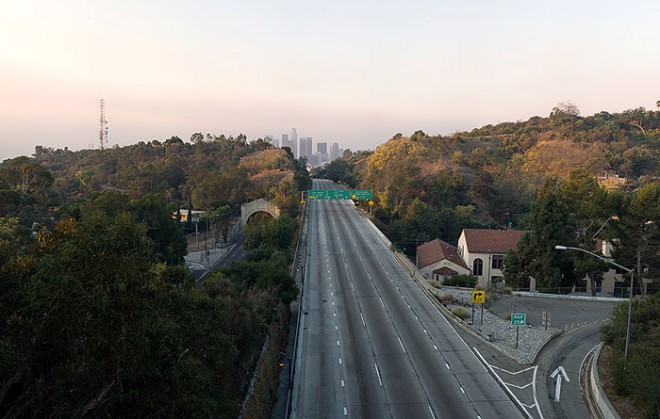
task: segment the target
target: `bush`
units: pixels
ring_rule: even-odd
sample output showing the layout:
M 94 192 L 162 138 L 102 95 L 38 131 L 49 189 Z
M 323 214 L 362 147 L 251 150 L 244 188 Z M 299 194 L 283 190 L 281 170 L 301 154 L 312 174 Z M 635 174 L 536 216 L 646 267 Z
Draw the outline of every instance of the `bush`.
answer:
M 433 288 L 440 289 L 442 286 L 439 281 L 435 280 L 428 280 L 429 286 L 430 284 Z
M 453 295 L 450 293 L 444 293 L 440 295 L 439 300 L 445 302 L 449 302 L 453 301 Z
M 462 320 L 464 320 L 468 318 L 469 314 L 466 309 L 465 309 L 461 307 L 454 307 L 451 311 L 454 315 Z
M 470 275 L 455 275 L 444 280 L 443 285 L 448 286 L 452 286 L 468 288 L 474 288 L 478 281 L 477 277 Z
M 601 328 L 601 337 L 607 344 L 611 345 L 614 357 L 612 368 L 613 383 L 617 392 L 622 395 L 630 395 L 636 404 L 645 408 L 646 417 L 660 417 L 660 411 L 660 365 L 660 322 L 656 319 L 660 318 L 660 295 L 653 295 L 642 300 L 633 300 L 630 336 L 630 342 L 627 369 L 624 369 L 624 363 L 623 359 L 627 327 L 627 303 L 622 303 L 616 307 L 609 323 Z

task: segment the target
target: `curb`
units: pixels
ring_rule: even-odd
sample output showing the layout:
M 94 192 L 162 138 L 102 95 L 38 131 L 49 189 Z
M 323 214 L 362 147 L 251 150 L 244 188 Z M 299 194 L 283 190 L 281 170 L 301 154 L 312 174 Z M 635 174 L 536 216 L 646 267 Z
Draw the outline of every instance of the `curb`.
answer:
M 600 343 L 585 356 L 580 372 L 580 380 L 581 386 L 585 394 L 586 403 L 588 410 L 592 417 L 608 419 L 622 419 L 611 404 L 608 399 L 600 384 L 598 369 L 598 362 L 604 343 Z

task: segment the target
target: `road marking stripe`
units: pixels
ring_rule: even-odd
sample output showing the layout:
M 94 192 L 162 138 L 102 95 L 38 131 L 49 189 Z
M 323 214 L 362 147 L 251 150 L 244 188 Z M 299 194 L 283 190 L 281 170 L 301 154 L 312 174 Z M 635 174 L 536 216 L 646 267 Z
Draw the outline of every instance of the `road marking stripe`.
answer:
M 365 320 L 362 313 L 360 313 L 361 318 L 363 325 L 363 326 L 367 327 L 366 326 Z
M 380 385 L 381 386 L 383 385 L 380 374 L 377 364 L 374 364 L 377 374 Z
M 405 354 L 406 350 L 402 342 L 400 337 L 397 336 L 398 342 L 399 340 L 400 345 L 402 348 Z
M 445 363 L 446 368 L 449 369 L 450 369 L 450 367 L 448 363 Z
M 465 390 L 461 387 L 460 388 L 461 392 L 464 394 L 465 394 Z

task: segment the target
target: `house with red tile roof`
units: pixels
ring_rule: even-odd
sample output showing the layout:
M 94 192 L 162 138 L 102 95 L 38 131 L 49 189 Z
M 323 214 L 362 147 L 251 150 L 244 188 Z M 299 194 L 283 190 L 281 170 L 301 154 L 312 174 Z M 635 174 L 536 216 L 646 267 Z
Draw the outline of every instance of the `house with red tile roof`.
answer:
M 465 263 L 471 270 L 471 274 L 478 278 L 478 284 L 485 286 L 489 285 L 502 279 L 503 275 L 502 271 L 504 256 L 509 252 L 515 249 L 520 239 L 527 231 L 515 230 L 464 229 L 463 230 L 458 241 L 457 251 Z
M 424 275 L 428 278 L 437 280 L 442 283 L 445 278 L 460 274 L 470 274 L 470 270 L 458 253 L 457 248 L 439 239 L 435 239 L 417 247 L 417 266 Z

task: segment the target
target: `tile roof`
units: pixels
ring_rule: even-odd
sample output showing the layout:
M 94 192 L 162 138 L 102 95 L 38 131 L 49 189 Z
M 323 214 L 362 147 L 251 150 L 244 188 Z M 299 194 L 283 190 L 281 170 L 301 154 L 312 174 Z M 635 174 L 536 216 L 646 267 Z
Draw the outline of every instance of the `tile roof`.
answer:
M 458 274 L 458 272 L 446 266 L 444 266 L 434 270 L 433 273 L 434 274 L 446 276 L 452 276 Z
M 517 230 L 500 230 L 478 229 L 463 229 L 463 234 L 465 238 L 467 246 L 467 250 L 471 253 L 506 253 L 515 249 L 517 244 L 520 239 L 527 231 Z
M 417 247 L 417 257 L 418 267 L 421 268 L 425 267 L 445 259 L 464 268 L 469 269 L 461 257 L 458 255 L 457 248 L 439 239 L 435 239 Z

